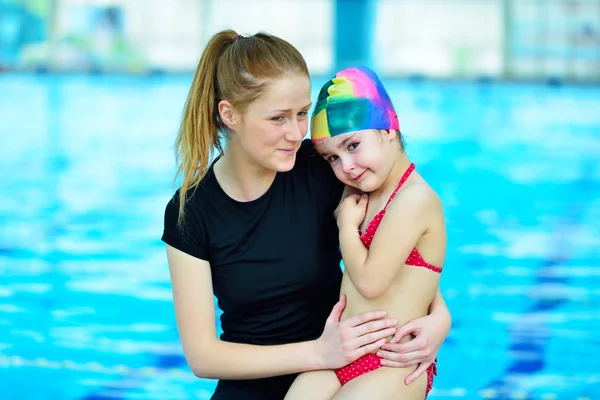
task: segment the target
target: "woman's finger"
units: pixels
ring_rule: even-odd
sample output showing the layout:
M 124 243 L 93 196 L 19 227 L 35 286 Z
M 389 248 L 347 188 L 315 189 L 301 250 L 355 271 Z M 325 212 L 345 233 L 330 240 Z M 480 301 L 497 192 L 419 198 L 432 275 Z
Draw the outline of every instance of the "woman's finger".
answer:
M 395 333 L 395 327 L 389 328 L 368 333 L 364 335 L 358 337 L 351 343 L 357 348 L 362 347 L 369 344 L 373 343 L 391 336 Z
M 357 359 L 367 354 L 372 353 L 379 349 L 385 342 L 386 344 L 386 339 L 385 338 L 378 340 L 378 341 L 362 347 L 358 348 L 355 354 L 354 355 L 355 359 Z
M 368 322 L 352 328 L 353 332 L 353 337 L 359 338 L 359 337 L 391 328 L 394 328 L 393 333 L 388 336 L 393 336 L 396 330 L 397 321 L 394 319 L 383 319 L 381 320 L 376 320 Z
M 326 323 L 334 323 L 339 322 L 340 319 L 346 304 L 346 296 L 342 294 L 340 297 L 339 301 L 335 304 L 331 311 L 329 316 L 326 321 Z
M 416 370 L 408 376 L 405 380 L 405 384 L 408 385 L 413 382 L 421 376 L 427 369 L 431 364 L 431 362 L 422 362 Z
M 404 363 L 392 361 L 385 359 L 381 358 L 380 362 L 382 366 L 397 368 L 405 368 L 415 364 Z
M 344 320 L 341 324 L 348 327 L 356 327 L 361 326 L 361 328 L 358 332 L 357 336 L 378 329 L 373 329 L 369 330 L 367 326 L 362 326 L 371 321 L 376 321 L 380 320 L 387 315 L 386 311 L 380 310 L 372 311 L 359 314 Z M 388 322 L 391 320 L 387 320 Z
M 417 328 L 416 324 L 411 321 L 398 328 L 394 337 L 390 342 L 391 343 L 398 343 L 406 336 L 413 333 L 417 330 Z
M 409 341 L 401 343 L 386 343 L 383 347 L 383 349 L 398 353 L 408 353 L 418 351 L 428 351 L 428 344 L 426 340 L 420 338 L 416 338 Z
M 398 353 L 391 351 L 387 351 L 383 349 L 384 345 L 381 350 L 378 351 L 377 354 L 380 358 L 386 359 L 386 360 L 410 365 L 414 365 L 430 358 L 429 355 L 422 351 L 418 351 L 407 353 Z

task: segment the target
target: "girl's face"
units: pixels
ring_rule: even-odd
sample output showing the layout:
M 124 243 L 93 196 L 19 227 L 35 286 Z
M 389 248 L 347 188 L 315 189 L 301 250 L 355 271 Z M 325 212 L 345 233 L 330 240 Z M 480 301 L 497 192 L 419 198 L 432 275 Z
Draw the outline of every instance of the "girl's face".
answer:
M 283 172 L 291 170 L 295 163 L 296 153 L 308 130 L 308 111 L 311 105 L 311 88 L 309 78 L 302 73 L 286 75 L 273 80 L 266 86 L 265 90 L 257 99 L 250 103 L 245 113 L 237 115 L 237 119 L 231 139 L 249 162 L 269 170 Z
M 394 139 L 397 135 L 395 130 L 383 130 L 367 129 L 339 135 L 316 142 L 315 147 L 324 159 L 330 163 L 337 178 L 345 184 L 356 188 L 364 192 L 371 192 L 381 187 L 390 173 L 399 152 L 398 144 Z

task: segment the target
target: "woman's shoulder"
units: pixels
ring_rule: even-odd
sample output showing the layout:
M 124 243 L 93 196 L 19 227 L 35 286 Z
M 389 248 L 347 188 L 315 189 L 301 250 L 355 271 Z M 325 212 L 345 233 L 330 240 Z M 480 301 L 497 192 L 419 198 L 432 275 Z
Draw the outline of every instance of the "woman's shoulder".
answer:
M 295 167 L 305 168 L 306 167 L 312 171 L 328 177 L 334 176 L 333 171 L 329 163 L 322 158 L 315 148 L 311 140 L 305 138 L 302 142 L 296 156 L 296 163 Z
M 181 203 L 181 189 L 179 187 L 168 201 L 165 208 L 165 227 L 166 229 L 174 232 L 181 228 L 181 222 L 184 220 L 189 223 L 190 218 L 194 218 L 196 214 L 195 209 L 198 207 L 195 206 L 195 195 L 194 190 L 188 190 L 186 194 L 186 201 Z M 181 214 L 182 207 L 184 212 Z
M 165 225 L 179 225 L 184 221 L 188 224 L 198 223 L 198 219 L 207 214 L 207 208 L 209 203 L 213 203 L 209 199 L 217 193 L 214 187 L 216 180 L 212 166 L 198 184 L 183 191 L 181 187 L 177 189 L 167 203 L 165 213 Z M 181 201 L 182 192 L 185 192 L 185 201 Z M 179 211 L 183 208 L 183 212 Z
M 215 185 L 218 185 L 214 172 L 214 167 L 211 165 L 205 174 L 198 183 L 186 189 L 185 194 L 186 198 L 185 203 L 186 209 L 188 206 L 195 208 L 203 202 L 201 201 L 215 192 Z M 173 203 L 180 204 L 180 196 L 182 191 L 182 187 L 179 187 L 173 195 L 169 204 Z
M 319 157 L 319 155 L 316 151 L 312 142 L 310 139 L 304 139 L 301 143 L 300 147 L 296 155 L 296 162 L 301 164 L 309 162 L 314 160 L 314 159 Z
M 208 260 L 207 245 L 207 234 L 205 227 L 204 216 L 209 215 L 202 205 L 204 202 L 198 201 L 199 195 L 203 194 L 199 185 L 197 188 L 187 191 L 185 202 L 181 203 L 181 189 L 178 189 L 168 201 L 165 209 L 162 241 L 178 249 L 199 259 Z

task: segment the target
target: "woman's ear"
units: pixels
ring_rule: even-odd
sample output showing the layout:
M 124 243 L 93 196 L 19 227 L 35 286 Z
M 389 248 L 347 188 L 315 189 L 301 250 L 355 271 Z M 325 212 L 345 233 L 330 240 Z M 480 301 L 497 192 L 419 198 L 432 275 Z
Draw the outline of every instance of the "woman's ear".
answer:
M 238 119 L 237 111 L 235 109 L 231 104 L 231 103 L 226 100 L 221 100 L 218 104 L 218 110 L 219 116 L 224 125 L 231 130 L 235 130 L 235 127 L 237 123 Z

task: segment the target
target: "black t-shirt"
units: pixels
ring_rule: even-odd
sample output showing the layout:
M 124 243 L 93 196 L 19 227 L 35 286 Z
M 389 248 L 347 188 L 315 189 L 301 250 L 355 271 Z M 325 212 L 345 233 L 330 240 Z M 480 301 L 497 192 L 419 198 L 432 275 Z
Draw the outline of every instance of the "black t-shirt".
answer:
M 336 179 L 330 166 L 317 154 L 309 140 L 304 140 L 297 154 L 295 166 L 291 171 L 277 174 L 273 183 L 266 193 L 254 201 L 240 202 L 231 199 L 218 184 L 212 166 L 194 193 L 187 198 L 183 228 L 177 228 L 179 204 L 177 192 L 166 208 L 163 241 L 179 250 L 210 263 L 213 289 L 221 311 L 222 341 L 262 345 L 284 344 L 315 339 L 321 335 L 327 317 L 338 298 L 342 274 L 339 264 L 341 259 L 337 227 L 333 214 L 341 196 L 343 185 Z M 228 389 L 227 385 L 245 386 L 257 395 L 253 398 L 282 399 L 293 379 L 292 375 L 263 380 L 245 381 L 221 381 L 215 394 Z

